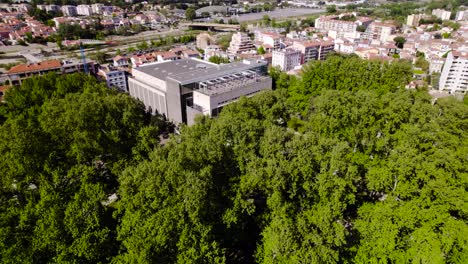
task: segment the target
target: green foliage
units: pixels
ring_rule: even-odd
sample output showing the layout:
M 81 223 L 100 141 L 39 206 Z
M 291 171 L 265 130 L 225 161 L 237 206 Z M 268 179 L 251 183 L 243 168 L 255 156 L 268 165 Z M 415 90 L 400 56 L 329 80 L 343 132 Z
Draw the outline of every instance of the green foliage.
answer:
M 124 94 L 116 94 L 86 75 L 48 76 L 25 81 L 24 86 L 14 88 L 6 94 L 6 103 L 0 106 L 3 123 L 0 127 L 1 174 L 0 203 L 0 256 L 2 263 L 321 263 L 466 263 L 468 259 L 468 208 L 467 204 L 468 170 L 466 163 L 468 147 L 468 105 L 453 98 L 439 98 L 436 102 L 423 90 L 407 90 L 403 88 L 411 79 L 412 67 L 405 61 L 382 62 L 362 60 L 354 56 L 331 56 L 325 61 L 310 62 L 299 77 L 289 76 L 275 68 L 268 69 L 276 88 L 227 105 L 216 119 L 200 116 L 193 127 L 181 126 L 181 135 L 173 135 L 163 147 L 159 147 L 158 136 L 165 123 L 158 118 L 150 118 L 144 111 L 144 106 Z M 108 197 L 115 192 L 119 200 L 109 204 Z
M 333 14 L 337 12 L 337 9 L 335 5 L 328 5 L 326 8 L 328 14 Z
M 119 246 L 116 229 L 117 221 L 112 216 L 114 209 L 106 203 L 109 196 L 117 191 L 118 184 L 116 176 L 126 164 L 152 150 L 149 145 L 144 149 L 140 147 L 137 155 L 132 155 L 134 148 L 148 141 L 147 137 L 155 135 L 142 132 L 151 128 L 144 106 L 127 95 L 118 93 L 108 89 L 93 78 L 82 74 L 75 74 L 63 76 L 50 75 L 25 80 L 22 86 L 10 89 L 5 96 L 6 103 L 0 105 L 0 112 L 4 121 L 0 127 L 0 150 L 4 158 L 0 162 L 1 183 L 0 224 L 1 263 L 36 263 L 63 262 L 98 263 L 107 262 L 118 253 Z
M 404 37 L 400 36 L 396 37 L 394 39 L 395 44 L 398 48 L 402 49 L 405 43 L 406 43 L 406 39 Z
M 384 63 L 377 61 L 371 61 L 363 60 L 355 56 L 346 57 L 344 56 L 335 55 L 330 57 L 325 61 L 313 61 L 303 68 L 304 73 L 300 81 L 296 82 L 296 85 L 291 86 L 289 90 L 289 100 L 295 103 L 291 106 L 301 112 L 308 109 L 310 96 L 314 96 L 319 94 L 326 90 L 344 90 L 348 91 L 371 90 L 381 94 L 388 92 L 393 92 L 403 88 L 410 81 L 412 74 L 412 67 L 407 61 L 397 61 L 389 63 Z
M 209 58 L 209 62 L 210 62 L 218 64 L 223 64 L 228 63 L 230 62 L 229 58 L 227 58 L 219 56 L 212 56 Z
M 265 54 L 265 48 L 264 50 L 263 46 L 261 46 L 257 49 L 257 53 L 260 54 Z
M 190 7 L 191 8 L 186 9 L 185 14 L 187 20 L 193 21 L 196 17 L 196 13 L 194 8 Z

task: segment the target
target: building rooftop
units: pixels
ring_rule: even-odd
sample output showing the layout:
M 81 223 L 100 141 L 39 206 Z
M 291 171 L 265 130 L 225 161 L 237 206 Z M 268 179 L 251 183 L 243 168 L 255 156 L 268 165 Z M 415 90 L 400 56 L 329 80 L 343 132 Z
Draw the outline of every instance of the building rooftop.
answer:
M 180 60 L 148 64 L 134 69 L 142 72 L 162 80 L 169 78 L 183 85 L 208 79 L 216 78 L 216 77 L 244 71 L 251 69 L 255 67 L 268 65 L 266 61 L 248 60 L 226 64 L 219 65 L 196 59 L 182 59 Z
M 47 70 L 61 67 L 61 62 L 58 60 L 50 60 L 48 61 L 44 61 L 39 63 L 31 64 L 23 64 L 17 65 L 11 68 L 7 73 L 8 74 L 13 74 L 25 72 L 32 72 L 36 71 Z

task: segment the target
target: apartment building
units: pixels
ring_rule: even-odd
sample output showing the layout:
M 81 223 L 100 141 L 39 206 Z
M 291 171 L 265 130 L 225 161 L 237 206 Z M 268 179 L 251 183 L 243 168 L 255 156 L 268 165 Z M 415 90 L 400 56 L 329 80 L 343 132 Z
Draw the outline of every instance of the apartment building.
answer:
M 254 50 L 255 48 L 252 41 L 248 35 L 244 33 L 240 32 L 238 32 L 234 34 L 233 33 L 229 48 L 228 49 L 228 54 L 232 55 L 236 55 Z
M 20 64 L 13 67 L 6 73 L 7 78 L 11 85 L 21 85 L 22 81 L 31 77 L 44 75 L 49 73 L 54 72 L 58 74 L 65 74 L 77 72 L 84 72 L 85 70 L 84 64 L 80 62 L 53 60 L 48 60 L 37 63 L 29 64 Z M 88 71 L 91 73 L 95 73 L 95 64 L 92 62 L 88 62 L 87 65 Z
M 345 36 L 345 34 L 354 34 L 358 31 L 358 26 L 362 26 L 366 29 L 373 20 L 367 17 L 357 17 L 355 13 L 350 14 L 346 13 L 344 14 L 328 16 L 321 16 L 315 20 L 315 28 L 322 32 L 327 32 L 332 31 L 336 32 L 336 38 L 341 38 Z
M 219 65 L 196 59 L 189 59 L 147 64 L 132 70 L 133 77 L 128 79 L 129 91 L 130 95 L 141 100 L 150 111 L 163 115 L 176 124 L 185 123 L 189 125 L 193 124 L 195 116 L 200 114 L 216 117 L 223 107 L 237 100 L 242 96 L 251 96 L 263 90 L 271 89 L 273 83 L 267 73 L 267 63 L 259 60 L 246 60 L 227 64 Z
M 61 7 L 61 10 L 64 16 L 74 16 L 78 15 L 77 11 L 77 7 L 75 6 L 67 5 L 65 5 Z
M 277 50 L 281 48 L 281 42 L 282 38 L 281 34 L 274 32 L 268 32 L 256 31 L 255 34 L 255 41 L 261 43 L 268 51 Z
M 107 86 L 110 88 L 114 88 L 118 90 L 123 92 L 127 92 L 128 90 L 127 85 L 127 81 L 126 72 L 124 71 L 118 70 L 117 68 L 110 66 L 101 66 L 98 71 L 98 75 L 102 77 L 106 82 Z
M 463 11 L 459 11 L 456 13 L 455 20 L 458 21 L 464 21 L 468 20 L 468 10 L 461 10 Z
M 382 42 L 392 41 L 391 36 L 395 33 L 396 29 L 396 26 L 392 24 L 375 21 L 368 26 L 364 35 L 364 39 L 377 40 L 378 40 Z
M 78 5 L 77 8 L 77 14 L 81 16 L 91 16 L 93 14 L 92 7 L 89 5 Z
M 302 64 L 307 63 L 312 60 L 324 60 L 329 53 L 334 51 L 335 45 L 333 41 L 317 40 L 310 41 L 294 41 L 292 47 L 300 51 L 302 55 Z
M 59 11 L 60 11 L 60 6 L 56 5 L 46 5 L 45 7 L 45 11 L 48 13 L 55 13 Z
M 406 21 L 406 25 L 411 26 L 418 27 L 421 19 L 424 19 L 429 18 L 431 17 L 425 14 L 413 14 L 408 16 Z
M 450 20 L 451 13 L 452 12 L 441 9 L 435 9 L 432 11 L 432 15 L 436 16 L 436 17 L 441 19 L 444 20 Z
M 272 66 L 274 67 L 278 67 L 283 71 L 287 71 L 285 72 L 292 70 L 301 65 L 301 53 L 299 50 L 293 49 L 289 48 L 291 49 L 277 50 L 273 51 L 272 62 Z
M 443 67 L 440 79 L 439 86 L 439 90 L 451 92 L 449 93 L 454 94 L 460 93 L 461 94 L 466 94 L 468 90 L 468 52 L 453 51 L 447 54 L 447 58 Z
M 95 14 L 102 14 L 104 9 L 104 5 L 102 4 L 93 4 L 91 5 L 92 13 Z

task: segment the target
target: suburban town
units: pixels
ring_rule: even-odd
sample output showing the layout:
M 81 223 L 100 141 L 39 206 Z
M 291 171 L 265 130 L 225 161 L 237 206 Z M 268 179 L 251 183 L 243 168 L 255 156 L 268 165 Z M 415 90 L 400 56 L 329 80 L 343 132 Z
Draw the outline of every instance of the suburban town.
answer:
M 294 263 L 468 263 L 468 0 L 140 0 L 1 0 L 0 11 L 0 263 L 190 263 L 251 264 Z
M 452 16 L 450 11 L 436 9 L 429 13 L 416 13 L 408 15 L 404 23 L 359 14 L 359 8 L 348 11 L 345 4 L 309 2 L 309 3 L 289 1 L 287 7 L 248 3 L 231 6 L 207 6 L 197 9 L 189 7 L 185 10 L 143 2 L 132 5 L 130 10 L 102 4 L 82 5 L 38 5 L 34 7 L 27 3 L 0 5 L 0 43 L 4 48 L 0 60 L 4 66 L 2 75 L 3 91 L 10 85 L 19 85 L 25 78 L 50 72 L 67 73 L 86 71 L 107 82 L 108 87 L 113 87 L 138 98 L 154 111 L 165 114 L 177 123 L 189 121 L 184 117 L 173 117 L 166 105 L 154 105 L 135 84 L 139 83 L 140 73 L 145 72 L 149 77 L 158 74 L 162 82 L 169 75 L 201 70 L 196 67 L 177 67 L 178 62 L 170 62 L 181 60 L 180 64 L 191 63 L 208 72 L 217 64 L 230 70 L 220 71 L 210 79 L 197 80 L 196 85 L 205 89 L 205 84 L 231 81 L 231 65 L 262 61 L 264 67 L 252 67 L 246 71 L 268 76 L 268 67 L 275 67 L 291 75 L 299 74 L 303 66 L 314 60 L 325 60 L 330 53 L 353 54 L 368 60 L 408 60 L 414 64 L 414 80 L 406 85 L 410 88 L 427 86 L 431 90 L 449 94 L 465 94 L 468 89 L 467 69 L 468 35 L 468 10 L 459 10 Z M 293 10 L 298 7 L 302 16 L 292 19 L 276 18 L 268 15 L 275 10 Z M 253 95 L 251 89 L 242 89 L 229 96 L 229 100 L 223 96 L 223 105 L 244 95 Z M 243 16 L 252 14 L 254 6 L 259 9 L 254 21 L 244 21 Z M 214 106 L 207 105 L 200 108 L 202 113 L 216 113 Z M 159 65 L 161 72 L 153 73 L 145 69 L 154 68 L 153 64 Z M 259 85 L 258 90 L 271 89 L 271 84 Z M 311 17 L 303 10 L 322 13 Z M 172 70 L 164 74 L 166 66 Z M 361 3 L 348 2 L 356 6 Z M 39 17 L 51 18 L 45 21 Z M 241 67 L 237 74 L 245 70 Z M 345 10 L 338 12 L 337 7 Z

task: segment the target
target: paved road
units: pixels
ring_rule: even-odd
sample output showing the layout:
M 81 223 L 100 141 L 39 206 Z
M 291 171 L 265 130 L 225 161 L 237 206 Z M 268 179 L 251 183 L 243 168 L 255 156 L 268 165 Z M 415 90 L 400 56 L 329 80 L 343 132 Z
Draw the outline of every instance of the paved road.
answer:
M 271 18 L 280 19 L 284 19 L 290 17 L 295 17 L 300 16 L 311 15 L 326 12 L 326 10 L 324 9 L 297 8 L 296 8 L 286 8 L 282 9 L 277 9 L 273 11 L 267 12 L 253 13 L 238 15 L 240 16 L 235 17 L 239 22 L 243 22 L 262 19 L 264 15 L 268 15 Z
M 289 17 L 296 17 L 301 16 L 312 15 L 326 12 L 326 9 L 298 8 L 286 8 L 282 9 L 277 9 L 273 11 L 267 12 L 251 13 L 245 14 L 229 17 L 236 20 L 240 22 L 245 22 L 258 20 L 262 19 L 264 15 L 268 15 L 270 18 L 281 19 L 285 19 Z M 203 22 L 207 22 L 212 21 L 215 19 L 220 19 L 220 17 L 215 17 L 213 18 L 198 19 L 195 21 Z M 226 23 L 229 18 L 222 18 Z

